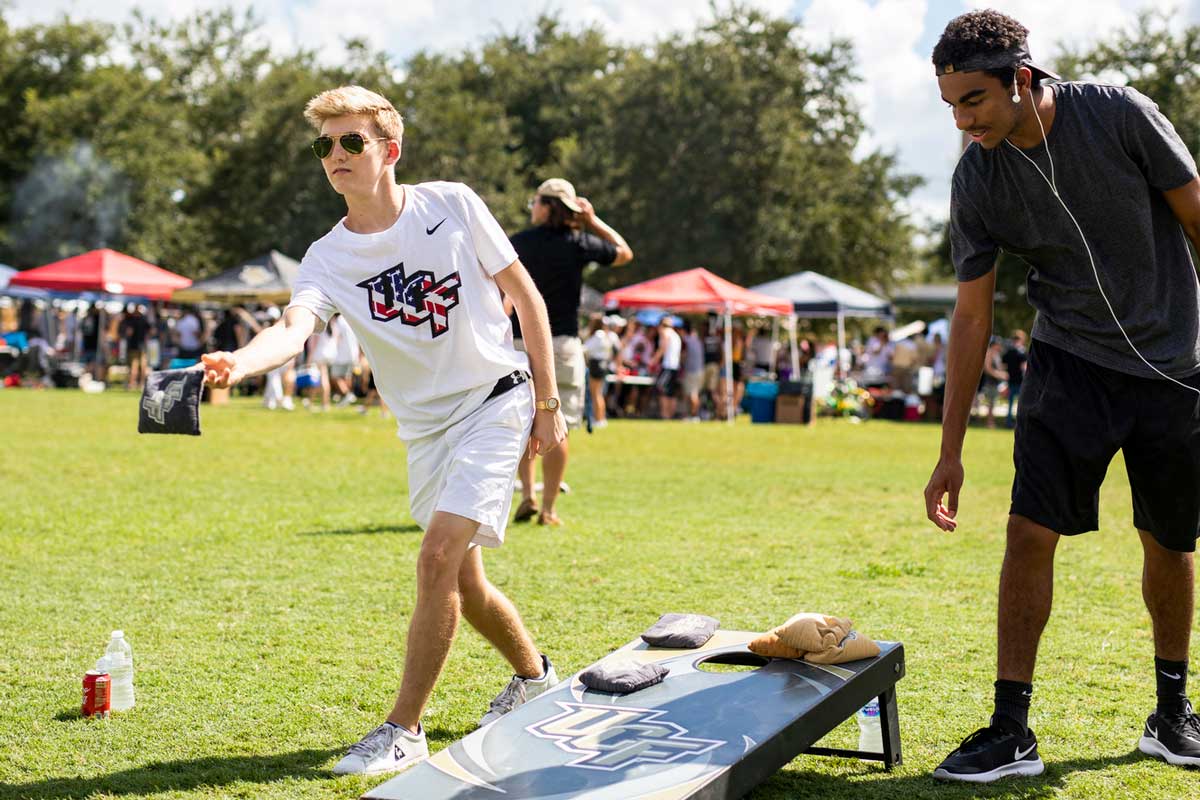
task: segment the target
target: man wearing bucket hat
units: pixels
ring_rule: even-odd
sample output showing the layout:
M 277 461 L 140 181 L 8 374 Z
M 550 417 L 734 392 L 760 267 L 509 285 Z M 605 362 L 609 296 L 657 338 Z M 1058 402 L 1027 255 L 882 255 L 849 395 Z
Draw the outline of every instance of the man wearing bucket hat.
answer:
M 549 313 L 559 393 L 564 416 L 570 429 L 578 428 L 582 421 L 586 383 L 586 362 L 578 328 L 579 308 L 583 269 L 590 263 L 619 266 L 632 260 L 633 252 L 622 236 L 597 216 L 590 202 L 577 194 L 572 184 L 562 178 L 551 178 L 540 185 L 528 204 L 532 227 L 511 237 L 512 244 L 545 301 Z M 555 506 L 568 461 L 568 441 L 564 440 L 559 446 L 543 455 L 543 503 L 539 510 L 534 497 L 534 462 L 530 459 L 523 459 L 519 468 L 523 497 L 515 515 L 517 521 L 529 520 L 536 516 L 540 524 L 561 525 Z M 519 350 L 523 343 L 519 321 L 512 316 L 514 339 Z
M 1098 529 L 1098 492 L 1113 455 L 1122 450 L 1133 497 L 1133 518 L 1144 554 L 1142 591 L 1153 625 L 1157 706 L 1143 726 L 1138 749 L 1176 765 L 1200 765 L 1200 722 L 1185 694 L 1193 600 L 1193 557 L 1200 518 L 1200 294 L 1186 239 L 1200 246 L 1200 183 L 1192 156 L 1154 102 L 1131 88 L 1076 82 L 1041 85 L 1042 79 L 1059 77 L 1032 62 L 1026 43 L 1028 31 L 1015 20 L 989 9 L 952 19 L 932 53 L 940 90 L 960 130 L 970 138 L 953 176 L 949 231 L 959 290 L 951 329 L 941 453 L 925 492 L 926 516 L 943 531 L 955 531 L 964 472 L 960 454 L 992 324 L 996 255 L 1003 248 L 1028 264 L 1027 296 L 1037 312 L 1014 436 L 1014 477 L 998 606 L 998 670 L 991 723 L 967 737 L 933 773 L 938 778 L 985 783 L 1008 775 L 1039 775 L 1044 768 L 1028 719 L 1038 644 L 1052 606 L 1054 554 L 1061 538 Z

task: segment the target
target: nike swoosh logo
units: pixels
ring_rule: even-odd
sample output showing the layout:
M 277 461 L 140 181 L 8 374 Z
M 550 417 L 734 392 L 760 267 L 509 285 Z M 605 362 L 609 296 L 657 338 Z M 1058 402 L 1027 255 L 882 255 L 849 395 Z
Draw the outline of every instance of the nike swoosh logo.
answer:
M 1018 747 L 1015 752 L 1014 760 L 1019 761 L 1026 757 L 1028 754 L 1036 748 L 1036 743 L 1023 751 Z
M 1147 730 L 1153 738 L 1158 739 L 1158 734 L 1157 729 L 1147 726 Z
M 1166 672 L 1160 670 L 1160 674 L 1170 679 L 1175 680 L 1180 680 L 1182 676 L 1177 674 L 1166 673 Z
M 431 235 L 436 232 L 441 225 L 447 220 L 444 217 L 441 221 L 431 228 L 426 228 L 427 235 Z

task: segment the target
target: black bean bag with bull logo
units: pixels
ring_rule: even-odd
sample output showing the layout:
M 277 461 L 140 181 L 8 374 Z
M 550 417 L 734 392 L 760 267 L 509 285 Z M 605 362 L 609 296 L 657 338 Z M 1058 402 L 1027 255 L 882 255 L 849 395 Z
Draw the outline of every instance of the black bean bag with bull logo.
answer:
M 144 390 L 140 400 L 138 428 L 138 433 L 200 435 L 199 409 L 204 379 L 204 371 L 193 369 L 179 369 L 151 372 L 147 377 Z

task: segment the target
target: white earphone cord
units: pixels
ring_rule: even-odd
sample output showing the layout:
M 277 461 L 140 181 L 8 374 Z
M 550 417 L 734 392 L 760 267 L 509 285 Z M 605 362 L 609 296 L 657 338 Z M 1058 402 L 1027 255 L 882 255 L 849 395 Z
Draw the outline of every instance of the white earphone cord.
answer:
M 1197 395 L 1197 402 L 1193 413 L 1200 420 L 1200 389 L 1188 385 L 1164 373 L 1148 361 L 1135 346 L 1120 322 L 1103 288 L 1092 252 L 1080 225 L 1059 193 L 1056 185 L 1053 160 L 1048 144 L 1045 129 L 1038 111 L 1030 88 L 1027 90 L 1042 136 L 1050 167 L 1050 177 L 1025 153 L 1005 137 L 1005 143 L 1029 162 L 1048 185 L 1054 195 L 1076 228 L 1084 245 L 1090 262 L 1097 287 L 1115 323 L 1132 350 L 1149 368 L 1163 378 Z

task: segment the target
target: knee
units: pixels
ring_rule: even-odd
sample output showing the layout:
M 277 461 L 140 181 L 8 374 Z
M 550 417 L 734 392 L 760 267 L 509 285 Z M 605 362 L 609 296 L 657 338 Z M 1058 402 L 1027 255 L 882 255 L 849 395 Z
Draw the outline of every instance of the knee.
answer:
M 1021 516 L 1011 514 L 1008 524 L 1005 558 L 1026 561 L 1039 561 L 1052 560 L 1060 535 Z
M 1194 554 L 1190 552 L 1185 552 L 1170 550 L 1158 543 L 1149 533 L 1141 532 L 1145 562 L 1151 568 L 1190 572 L 1194 570 L 1193 564 Z
M 447 543 L 427 540 L 422 546 L 418 558 L 417 569 L 418 587 L 423 590 L 454 588 L 459 567 Z

